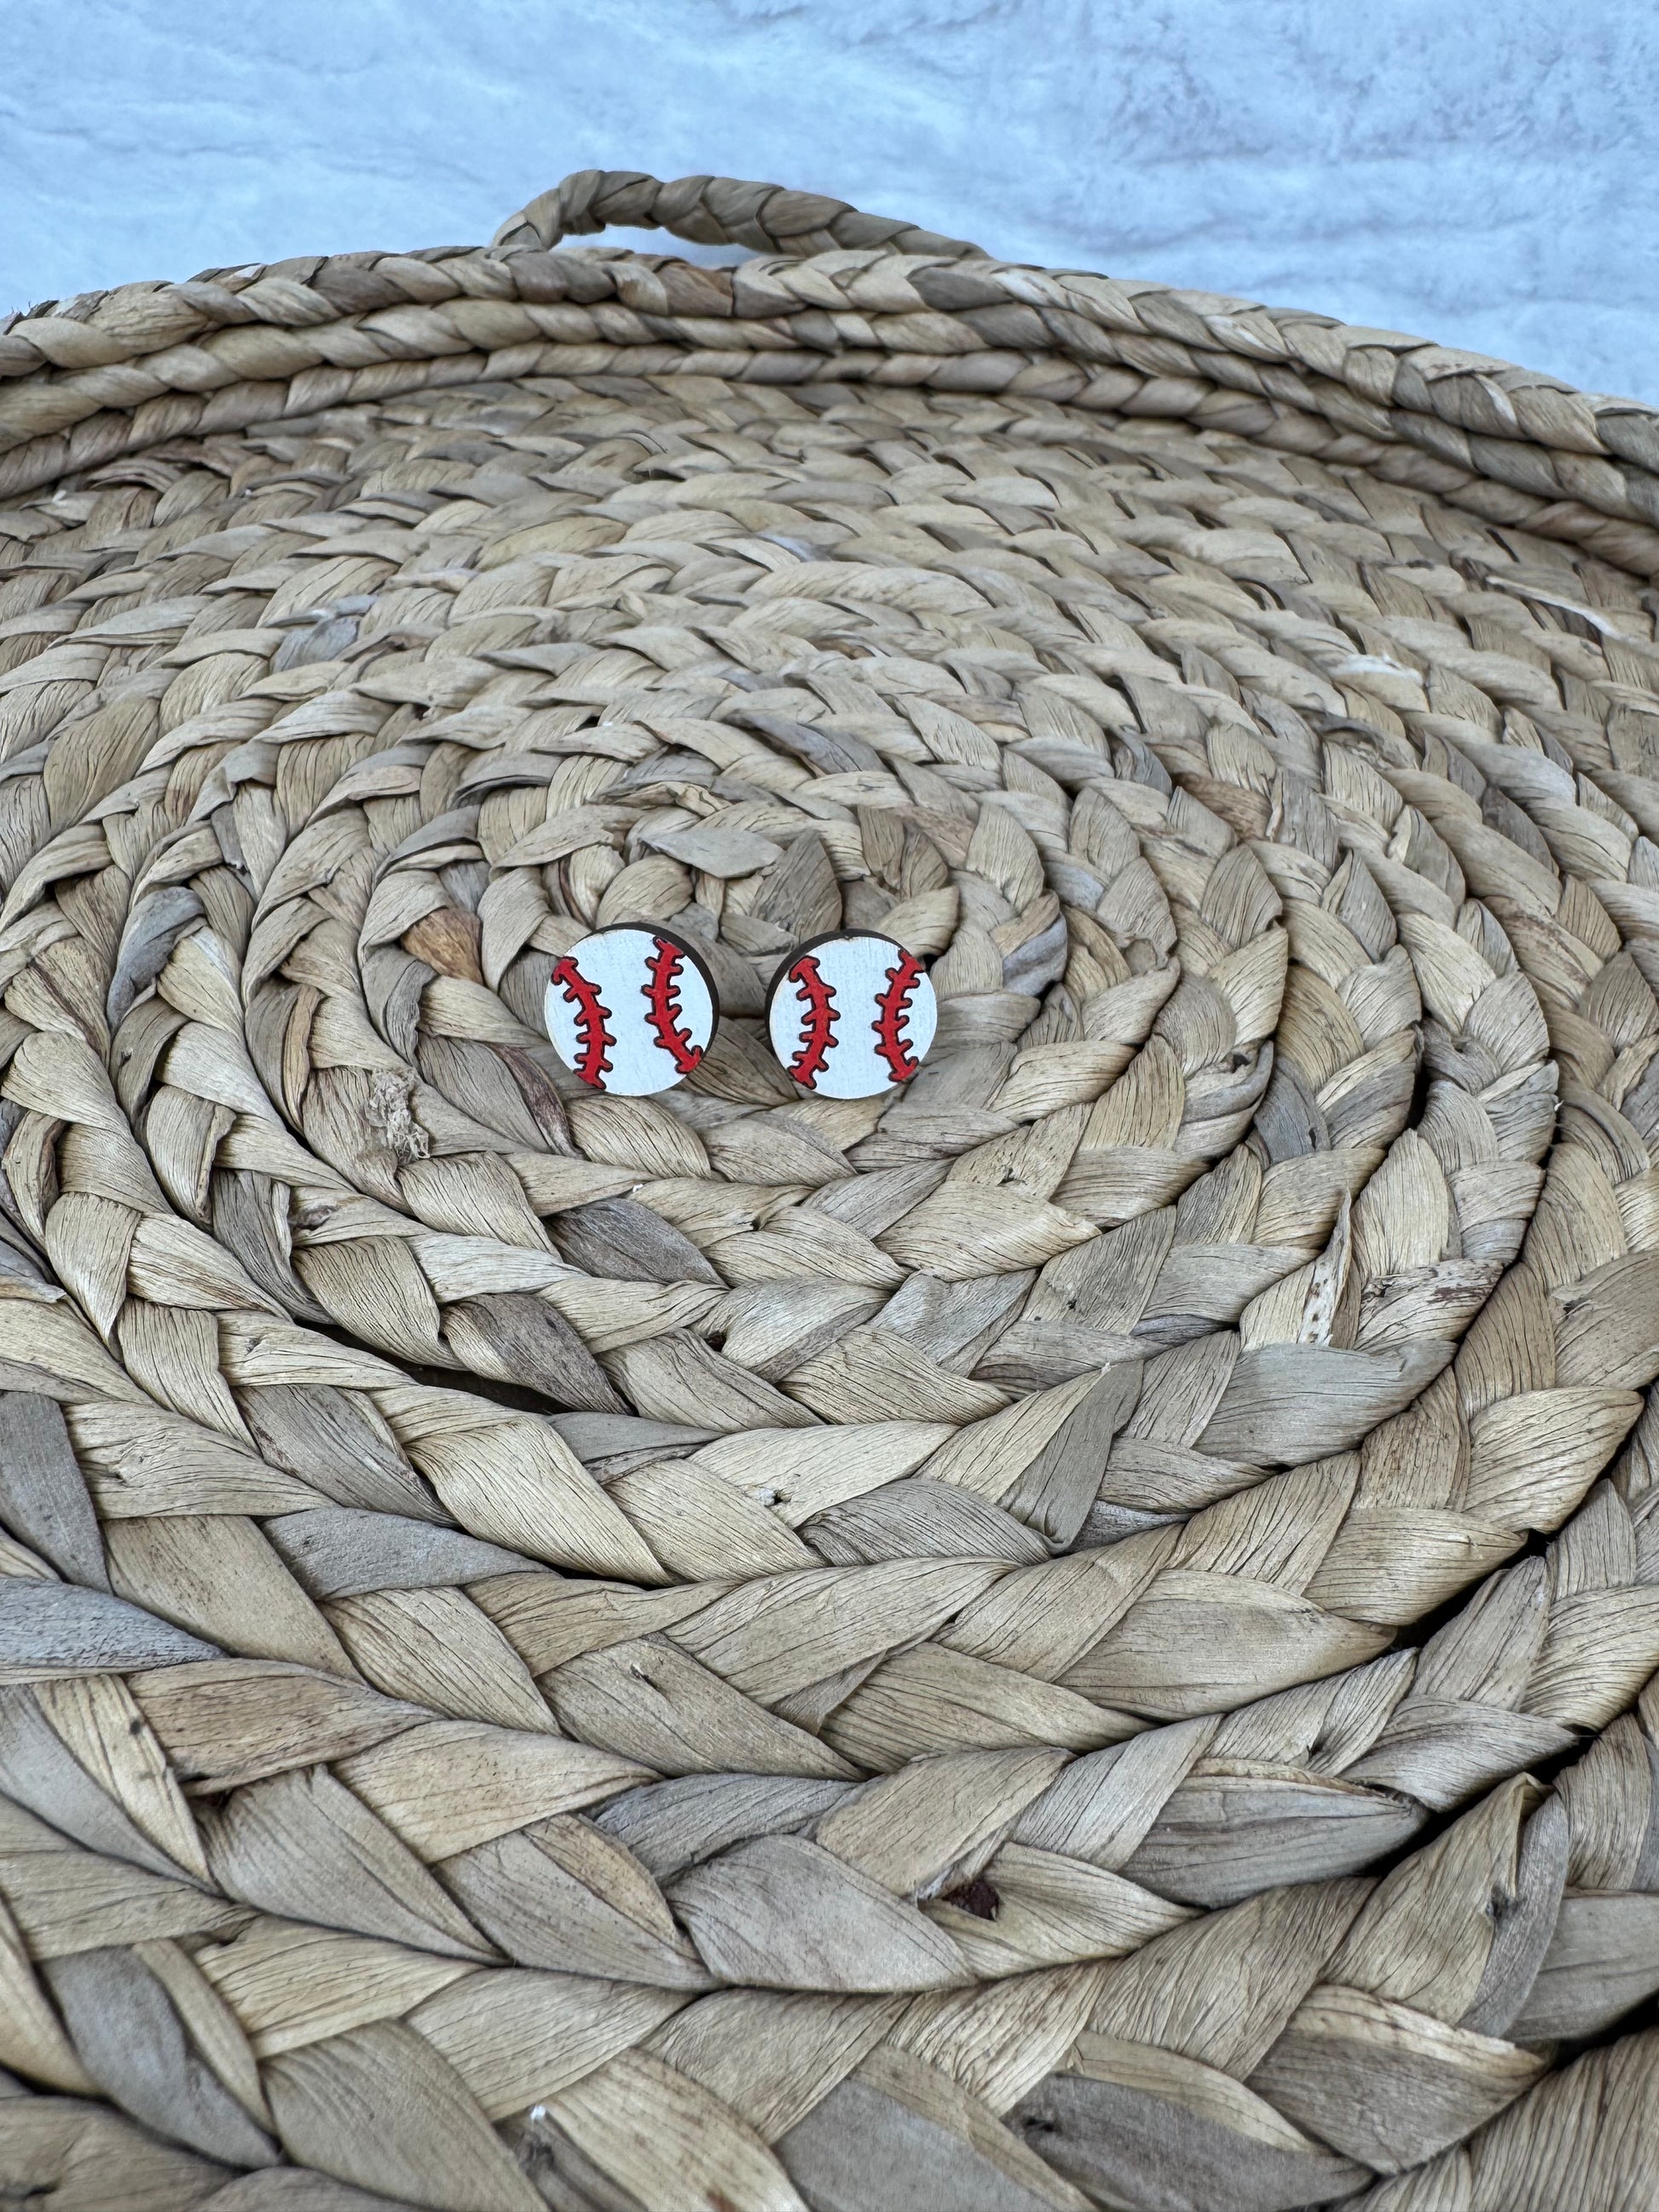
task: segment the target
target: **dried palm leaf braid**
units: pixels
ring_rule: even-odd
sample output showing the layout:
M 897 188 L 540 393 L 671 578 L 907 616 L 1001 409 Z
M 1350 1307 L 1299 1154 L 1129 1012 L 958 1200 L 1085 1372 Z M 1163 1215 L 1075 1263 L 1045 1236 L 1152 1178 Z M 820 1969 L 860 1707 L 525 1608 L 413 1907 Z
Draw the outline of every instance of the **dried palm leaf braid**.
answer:
M 311 258 L 55 302 L 0 340 L 0 2192 L 70 2212 L 1085 2211 L 1633 2212 L 1659 2199 L 1659 416 L 1465 354 L 1234 300 L 999 264 L 962 243 L 766 185 L 586 172 L 513 218 L 490 248 Z M 582 1094 L 539 1025 L 551 963 L 592 927 L 647 919 L 690 934 L 718 980 L 726 1020 L 697 1073 L 659 1100 Z M 841 926 L 881 928 L 933 963 L 939 1041 L 898 1097 L 840 1104 L 799 1095 L 763 1046 L 765 982 L 792 944 Z M 753 249 L 732 269 L 560 243 L 611 222 Z

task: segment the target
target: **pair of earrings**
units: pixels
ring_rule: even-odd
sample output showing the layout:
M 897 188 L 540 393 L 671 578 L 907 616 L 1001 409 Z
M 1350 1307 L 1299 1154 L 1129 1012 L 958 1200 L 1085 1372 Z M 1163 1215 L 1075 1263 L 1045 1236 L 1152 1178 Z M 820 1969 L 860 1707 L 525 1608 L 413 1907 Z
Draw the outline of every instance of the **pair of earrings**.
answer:
M 656 926 L 618 925 L 581 939 L 554 964 L 545 998 L 545 1026 L 560 1060 L 584 1082 L 599 1091 L 628 1096 L 647 1096 L 672 1088 L 696 1068 L 711 1042 L 720 1013 L 713 977 L 690 942 Z M 938 1018 L 935 994 L 920 960 L 894 940 L 872 931 L 842 931 L 811 939 L 788 955 L 770 985 L 765 1013 L 773 1051 L 796 1083 L 819 1095 L 842 1100 L 873 1097 L 910 1079 L 933 1042 Z

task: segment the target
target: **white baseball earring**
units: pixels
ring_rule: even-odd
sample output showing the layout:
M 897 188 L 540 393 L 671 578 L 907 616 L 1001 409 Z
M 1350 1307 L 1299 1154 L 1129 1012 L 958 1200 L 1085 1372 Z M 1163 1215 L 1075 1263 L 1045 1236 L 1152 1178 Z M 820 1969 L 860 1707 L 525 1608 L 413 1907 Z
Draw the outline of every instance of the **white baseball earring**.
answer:
M 937 1024 L 937 997 L 921 961 L 895 940 L 873 931 L 842 931 L 815 938 L 792 951 L 772 981 L 767 1007 L 769 1033 L 775 1055 L 799 1085 L 826 1097 L 850 1099 L 875 1097 L 911 1079 L 933 1042 Z
M 719 1000 L 713 978 L 695 948 L 684 939 L 657 926 L 619 925 L 595 932 L 572 946 L 554 963 L 544 1002 L 548 1034 L 561 1060 L 583 1082 L 597 1091 L 623 1096 L 647 1096 L 672 1088 L 696 1069 L 708 1048 L 719 1020 Z

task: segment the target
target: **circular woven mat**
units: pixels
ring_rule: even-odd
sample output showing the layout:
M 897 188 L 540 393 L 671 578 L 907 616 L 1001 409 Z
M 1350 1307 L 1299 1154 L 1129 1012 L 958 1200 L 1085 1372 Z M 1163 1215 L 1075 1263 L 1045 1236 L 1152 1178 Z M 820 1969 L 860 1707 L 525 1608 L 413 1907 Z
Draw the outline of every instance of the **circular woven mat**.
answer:
M 1659 2202 L 1659 667 L 1655 415 L 1407 337 L 1197 294 L 1001 264 L 957 242 L 767 186 L 586 173 L 526 209 L 489 248 L 312 258 L 55 302 L 0 331 L 0 2197 L 68 2212 L 1245 2212 L 1334 2202 L 1387 2212 L 1640 2212 Z M 594 1097 L 561 1070 L 540 1023 L 550 963 L 595 925 L 668 923 L 705 956 L 726 1018 L 697 1074 L 659 1099 Z M 839 927 L 884 930 L 932 963 L 939 1041 L 891 1101 L 813 1100 L 765 1048 L 764 986 L 788 947 Z M 737 267 L 558 245 L 609 219 L 754 249 Z

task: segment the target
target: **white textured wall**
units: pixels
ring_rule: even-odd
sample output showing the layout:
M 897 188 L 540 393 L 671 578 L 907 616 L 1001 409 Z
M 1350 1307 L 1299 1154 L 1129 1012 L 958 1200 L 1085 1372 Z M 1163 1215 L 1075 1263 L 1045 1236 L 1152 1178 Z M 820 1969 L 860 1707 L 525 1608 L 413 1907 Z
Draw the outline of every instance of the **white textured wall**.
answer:
M 1469 345 L 1600 388 L 1658 399 L 1659 15 L 1646 0 L 4 0 L 0 8 L 0 309 L 92 286 L 308 252 L 480 240 L 529 196 L 578 166 L 721 172 L 812 187 L 1025 258 L 1238 293 Z

